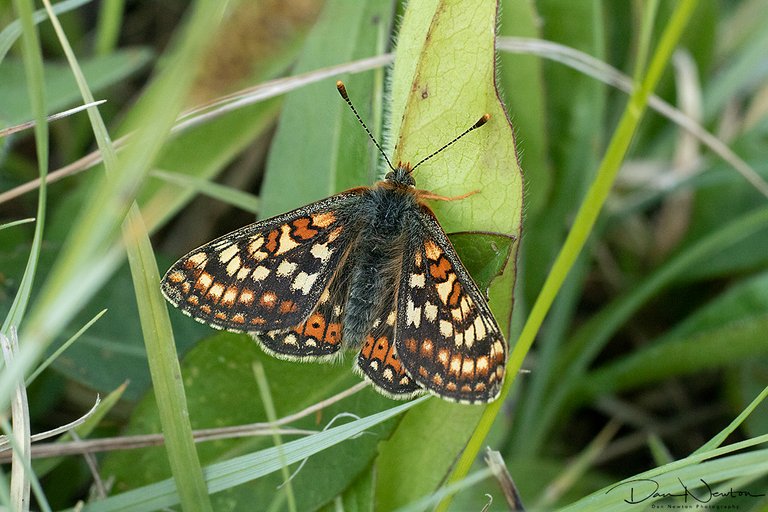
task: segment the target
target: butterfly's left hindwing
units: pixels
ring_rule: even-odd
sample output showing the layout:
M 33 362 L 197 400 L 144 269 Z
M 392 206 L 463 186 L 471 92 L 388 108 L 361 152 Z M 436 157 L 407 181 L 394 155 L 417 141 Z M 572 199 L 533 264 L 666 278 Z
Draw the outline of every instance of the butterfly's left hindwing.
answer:
M 217 328 L 240 332 L 257 332 L 287 329 L 301 324 L 315 308 L 356 236 L 354 225 L 347 217 L 359 199 L 360 191 L 352 190 L 281 215 L 247 226 L 219 238 L 187 254 L 171 267 L 162 280 L 162 292 L 171 303 L 193 318 Z
M 317 360 L 331 358 L 340 350 L 342 337 L 344 312 L 347 304 L 350 282 L 349 276 L 354 258 L 350 258 L 351 243 L 347 253 L 343 255 L 338 269 L 331 269 L 335 273 L 326 289 L 321 295 L 316 306 L 302 323 L 289 329 L 252 333 L 253 337 L 259 342 L 264 350 L 279 358 L 294 360 L 302 360 L 310 358 Z
M 498 396 L 503 381 L 507 352 L 507 344 L 494 318 L 484 297 L 464 267 L 450 242 L 433 214 L 425 207 L 422 212 L 418 236 L 412 236 L 413 245 L 405 256 L 398 303 L 398 315 L 396 335 L 396 349 L 403 367 L 417 383 L 440 397 L 460 402 L 481 403 L 492 401 Z

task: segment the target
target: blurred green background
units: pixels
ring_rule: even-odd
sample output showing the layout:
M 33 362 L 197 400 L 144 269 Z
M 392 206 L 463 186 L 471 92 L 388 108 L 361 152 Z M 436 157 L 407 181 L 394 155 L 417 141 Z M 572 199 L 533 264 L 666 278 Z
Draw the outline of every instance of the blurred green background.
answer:
M 592 506 L 583 497 L 600 488 L 691 454 L 725 428 L 768 386 L 768 220 L 764 180 L 768 177 L 768 3 L 764 0 L 700 0 L 656 94 L 713 136 L 709 146 L 661 113 L 648 110 L 585 249 L 570 272 L 485 443 L 500 452 L 529 510 Z M 572 68 L 585 61 L 561 48 L 581 51 L 631 77 L 642 73 L 644 52 L 652 51 L 677 1 L 502 0 L 499 19 L 497 84 L 512 121 L 525 184 L 524 221 L 509 339 L 513 346 L 591 183 L 628 99 L 603 67 Z M 388 68 L 377 64 L 355 75 L 336 74 L 313 84 L 277 84 L 278 95 L 203 121 L 168 139 L 137 194 L 161 273 L 189 249 L 252 221 L 353 186 L 370 185 L 378 176 L 376 155 L 333 87 L 341 76 L 362 116 L 380 137 L 386 125 Z M 164 59 L 184 37 L 199 37 L 207 51 L 184 105 L 190 108 L 267 81 L 392 52 L 404 6 L 395 1 L 275 0 L 232 3 L 212 34 L 181 34 L 191 6 L 185 1 L 154 2 L 107 0 L 78 3 L 60 19 L 96 98 L 109 100 L 98 108 L 115 140 Z M 433 404 L 432 400 L 311 458 L 291 483 L 293 498 L 288 498 L 279 472 L 212 495 L 215 510 L 296 509 L 391 510 L 438 488 L 478 422 L 478 409 Z M 33 434 L 68 422 L 90 409 L 96 393 L 107 394 L 129 383 L 89 438 L 160 431 L 134 289 L 121 251 L 104 251 L 104 279 L 46 350 L 51 353 L 103 308 L 109 310 L 37 378 L 28 390 Z M 250 366 L 262 362 L 279 416 L 300 410 L 358 382 L 348 365 L 302 365 L 266 358 L 246 335 L 220 334 L 170 311 L 194 428 L 213 428 L 267 419 Z M 32 305 L 66 244 L 74 222 L 93 198 L 103 167 L 65 169 L 96 149 L 88 118 L 83 113 L 50 123 L 49 168 L 67 174 L 48 188 L 47 217 L 32 294 Z M 34 137 L 27 131 L 0 138 L 0 224 L 36 216 L 37 194 L 14 191 L 38 176 Z M 33 119 L 19 44 L 13 44 L 10 23 L 18 17 L 10 1 L 0 3 L 0 102 L 0 129 Z M 113 493 L 169 477 L 164 451 L 156 448 L 97 456 L 102 477 L 115 476 Z M 50 23 L 39 24 L 48 114 L 82 103 Z M 0 229 L 0 310 L 4 318 L 18 290 L 31 247 L 34 223 Z M 83 458 L 75 455 L 39 470 L 42 486 L 53 509 L 68 507 L 87 497 L 93 478 Z M 362 417 L 396 404 L 367 390 L 292 425 L 320 431 L 336 414 L 349 410 Z M 203 465 L 274 445 L 270 436 L 203 443 L 198 447 Z M 451 506 L 454 510 L 480 510 L 493 495 L 491 510 L 506 510 L 504 499 L 492 477 L 464 487 Z M 768 411 L 761 405 L 727 437 L 728 444 L 768 434 Z M 767 470 L 756 466 L 749 477 L 721 475 L 717 484 L 768 494 Z M 720 500 L 747 510 L 765 510 L 765 496 Z M 544 39 L 563 47 L 539 46 L 521 38 Z M 404 450 L 413 450 L 417 464 L 402 464 Z M 430 420 L 447 429 L 430 437 Z M 734 163 L 754 175 L 751 182 L 734 168 Z M 480 457 L 472 471 L 486 466 Z

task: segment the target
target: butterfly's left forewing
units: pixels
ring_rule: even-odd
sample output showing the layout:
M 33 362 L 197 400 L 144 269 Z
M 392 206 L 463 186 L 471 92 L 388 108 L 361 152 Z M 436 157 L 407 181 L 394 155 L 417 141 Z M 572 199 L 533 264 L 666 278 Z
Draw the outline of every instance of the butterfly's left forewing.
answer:
M 507 344 L 483 295 L 464 267 L 450 242 L 434 216 L 425 208 L 422 212 L 420 226 L 416 229 L 418 236 L 412 237 L 412 246 L 405 257 L 399 293 L 396 349 L 404 368 L 417 383 L 440 397 L 460 402 L 481 403 L 492 401 L 498 396 L 503 381 L 507 354 Z
M 354 224 L 347 218 L 361 195 L 358 188 L 245 227 L 223 236 L 187 254 L 170 268 L 162 280 L 162 291 L 169 301 L 191 317 L 217 328 L 240 332 L 258 332 L 287 329 L 302 324 L 316 307 L 323 293 L 328 287 L 342 259 L 356 239 Z

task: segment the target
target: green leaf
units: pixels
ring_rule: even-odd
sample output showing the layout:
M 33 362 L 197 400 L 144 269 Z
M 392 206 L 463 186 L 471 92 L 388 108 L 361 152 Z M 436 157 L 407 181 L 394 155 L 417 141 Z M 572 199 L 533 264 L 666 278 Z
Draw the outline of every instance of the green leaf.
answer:
M 487 293 L 492 281 L 503 273 L 511 256 L 516 240 L 512 237 L 489 233 L 453 233 L 449 235 L 450 240 L 460 257 L 462 262 L 473 278 L 480 290 Z
M 336 498 L 333 503 L 329 503 L 320 510 L 320 512 L 336 512 L 339 510 L 346 512 L 374 512 L 374 483 L 375 469 L 372 467 L 362 473 L 359 478 L 346 489 L 342 496 Z
M 415 163 L 441 147 L 474 123 L 485 113 L 492 115 L 490 121 L 480 129 L 468 135 L 454 146 L 418 168 L 414 173 L 418 186 L 448 197 L 478 191 L 466 199 L 434 203 L 434 210 L 447 232 L 472 230 L 502 233 L 519 237 L 522 211 L 522 178 L 515 151 L 513 132 L 505 111 L 498 98 L 494 81 L 494 44 L 496 5 L 490 2 L 422 2 L 408 7 L 401 28 L 394 72 L 391 107 L 392 132 L 397 134 L 393 162 L 401 161 Z
M 222 333 L 205 340 L 190 350 L 181 364 L 192 425 L 197 429 L 263 422 L 267 420 L 253 374 L 252 363 L 258 360 L 263 364 L 278 417 L 297 412 L 359 382 L 350 369 L 349 360 L 344 364 L 299 363 L 279 360 L 263 353 L 249 336 Z M 394 425 L 390 421 L 368 430 L 368 434 L 347 441 L 311 457 L 293 480 L 299 510 L 311 510 L 327 503 L 350 486 L 365 472 L 376 453 L 379 440 L 387 437 Z M 122 492 L 169 477 L 169 470 L 162 447 L 110 454 L 104 462 L 102 473 L 105 477 L 115 476 L 115 491 Z M 292 423 L 292 427 L 319 431 L 330 425 L 337 413 L 350 412 L 362 417 L 372 414 L 396 403 L 367 388 L 339 403 L 328 406 L 320 413 Z M 277 498 L 275 489 L 282 483 L 281 474 L 275 473 L 244 486 L 239 486 L 214 494 L 212 498 L 215 510 L 247 510 L 252 503 L 267 504 Z M 207 465 L 272 446 L 272 438 L 268 431 L 267 436 L 212 441 L 197 445 L 201 462 Z M 132 434 L 160 432 L 160 425 L 152 395 L 147 395 L 136 408 L 125 433 Z M 282 433 L 286 445 L 291 436 Z
M 445 196 L 455 196 L 478 191 L 465 199 L 431 204 L 446 231 L 482 231 L 507 235 L 519 240 L 522 208 L 522 179 L 516 156 L 512 129 L 497 94 L 494 83 L 496 8 L 495 2 L 422 1 L 410 3 L 405 13 L 399 36 L 391 93 L 391 130 L 396 144 L 392 163 L 400 161 L 414 164 L 441 147 L 477 121 L 486 112 L 492 116 L 488 123 L 415 170 L 417 186 Z M 390 441 L 383 445 L 378 464 L 376 503 L 380 510 L 391 510 L 429 494 L 442 482 L 474 430 L 483 411 L 482 407 L 459 405 L 434 399 L 407 414 Z M 511 307 L 511 292 L 514 282 L 514 265 L 510 265 L 502 278 L 497 280 L 491 290 L 491 305 L 504 329 Z M 509 245 L 513 261 L 517 251 L 517 242 Z
M 122 50 L 103 57 L 95 57 L 81 61 L 82 68 L 92 90 L 96 91 L 123 80 L 143 67 L 150 61 L 151 53 L 143 49 Z M 0 122 L 7 127 L 32 119 L 27 89 L 22 62 L 14 59 L 6 59 L 0 66 L 3 78 L 0 82 Z M 48 62 L 45 66 L 45 82 L 48 114 L 55 113 L 82 100 L 71 71 L 68 65 Z
M 548 204 L 552 193 L 553 177 L 547 152 L 549 143 L 546 122 L 546 88 L 544 84 L 543 66 L 539 58 L 531 55 L 500 53 L 498 57 L 498 78 L 510 115 L 514 122 L 521 166 L 523 170 L 526 189 L 526 217 L 536 217 L 540 210 Z M 527 0 L 508 0 L 501 2 L 500 17 L 500 35 L 535 38 L 542 37 L 535 4 Z
M 479 419 L 483 407 L 449 403 L 435 397 L 407 413 L 390 439 L 381 445 L 381 453 L 377 460 L 376 510 L 394 510 L 435 491 L 444 480 L 447 473 L 463 450 Z
M 78 313 L 72 325 L 79 326 L 103 308 L 109 309 L 102 321 L 95 323 L 80 339 L 57 358 L 53 364 L 54 368 L 74 381 L 101 392 L 107 392 L 126 380 L 130 383 L 124 394 L 125 399 L 136 400 L 145 393 L 151 384 L 136 303 L 127 266 L 123 266 L 110 280 L 111 285 L 100 290 L 83 310 Z M 190 319 L 174 309 L 170 313 L 178 351 L 182 353 L 203 337 L 210 333 L 210 329 Z M 75 332 L 73 328 L 67 330 L 62 339 Z

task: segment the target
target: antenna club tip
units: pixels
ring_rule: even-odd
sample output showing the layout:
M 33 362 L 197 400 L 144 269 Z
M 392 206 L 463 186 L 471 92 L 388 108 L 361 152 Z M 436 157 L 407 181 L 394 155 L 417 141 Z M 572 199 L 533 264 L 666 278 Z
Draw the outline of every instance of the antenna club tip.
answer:
M 482 126 L 488 122 L 491 117 L 490 113 L 485 113 L 475 124 L 473 128 L 478 128 Z
M 347 97 L 347 93 L 346 88 L 343 82 L 339 80 L 339 81 L 336 82 L 336 87 L 339 92 L 343 97 Z

